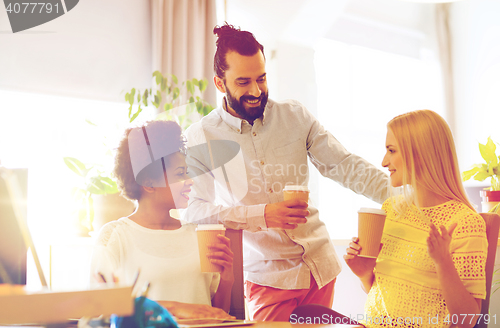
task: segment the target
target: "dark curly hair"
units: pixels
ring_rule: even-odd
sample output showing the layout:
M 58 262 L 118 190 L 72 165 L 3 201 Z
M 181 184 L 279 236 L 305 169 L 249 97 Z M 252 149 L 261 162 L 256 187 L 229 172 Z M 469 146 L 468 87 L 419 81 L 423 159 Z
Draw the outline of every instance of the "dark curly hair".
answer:
M 131 200 L 140 200 L 142 193 L 142 186 L 146 180 L 159 180 L 165 173 L 161 159 L 154 155 L 155 161 L 151 162 L 152 155 L 160 149 L 161 155 L 164 159 L 166 166 L 168 163 L 168 155 L 178 152 L 186 153 L 185 139 L 182 134 L 182 130 L 176 122 L 170 121 L 149 121 L 140 126 L 126 129 L 123 137 L 118 146 L 115 159 L 114 174 L 117 180 L 117 183 L 122 195 Z M 140 169 L 136 176 L 134 174 L 134 166 L 139 165 L 135 163 L 151 163 Z M 136 166 L 135 171 L 139 170 Z M 133 164 L 131 154 L 133 157 Z
M 226 60 L 226 54 L 230 51 L 235 51 L 239 54 L 245 56 L 253 56 L 260 50 L 264 56 L 263 46 L 255 38 L 253 34 L 247 31 L 243 31 L 225 22 L 224 26 L 216 26 L 212 32 L 217 35 L 218 39 L 216 42 L 217 49 L 214 58 L 214 72 L 219 78 L 224 79 L 225 75 L 225 72 L 229 67 Z

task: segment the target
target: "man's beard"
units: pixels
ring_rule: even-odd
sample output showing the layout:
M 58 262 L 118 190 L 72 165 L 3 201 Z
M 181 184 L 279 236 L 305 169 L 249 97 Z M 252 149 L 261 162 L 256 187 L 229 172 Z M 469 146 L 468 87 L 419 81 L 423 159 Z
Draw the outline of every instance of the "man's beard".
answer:
M 248 122 L 252 122 L 263 115 L 268 98 L 268 92 L 262 92 L 259 97 L 247 96 L 241 96 L 239 100 L 233 97 L 226 85 L 226 96 L 227 104 L 238 114 L 240 118 L 247 120 Z M 256 107 L 245 108 L 244 104 L 246 100 L 260 100 L 260 105 Z

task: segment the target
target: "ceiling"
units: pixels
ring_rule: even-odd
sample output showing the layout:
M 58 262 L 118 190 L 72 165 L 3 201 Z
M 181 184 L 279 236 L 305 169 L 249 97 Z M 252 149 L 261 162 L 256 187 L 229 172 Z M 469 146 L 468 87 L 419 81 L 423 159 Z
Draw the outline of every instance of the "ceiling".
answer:
M 226 18 L 229 23 L 253 32 L 258 40 L 268 45 L 278 41 L 285 41 L 312 45 L 317 38 L 327 36 L 336 22 L 341 17 L 348 17 L 391 25 L 410 30 L 423 31 L 428 26 L 432 11 L 434 5 L 397 0 L 271 0 L 228 0 Z

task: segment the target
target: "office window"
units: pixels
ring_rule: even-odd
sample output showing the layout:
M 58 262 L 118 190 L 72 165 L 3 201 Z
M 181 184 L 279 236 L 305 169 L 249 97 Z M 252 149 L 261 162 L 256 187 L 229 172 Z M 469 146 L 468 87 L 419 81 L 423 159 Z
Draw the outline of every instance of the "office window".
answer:
M 0 161 L 3 166 L 14 168 L 28 168 L 28 223 L 34 238 L 61 237 L 71 232 L 73 221 L 72 213 L 71 189 L 80 182 L 79 177 L 66 167 L 62 158 L 66 156 L 75 157 L 87 164 L 99 163 L 105 160 L 112 166 L 113 156 L 108 151 L 116 145 L 128 123 L 128 106 L 123 102 L 100 101 L 56 96 L 0 90 L 1 105 L 0 113 Z M 88 124 L 87 120 L 97 125 Z
M 318 117 L 321 123 L 351 152 L 361 156 L 385 171 L 381 164 L 385 151 L 386 124 L 390 119 L 399 114 L 418 109 L 431 109 L 444 116 L 444 106 L 442 92 L 440 69 L 438 63 L 430 53 L 419 58 L 409 57 L 326 39 L 322 39 L 315 47 L 315 63 L 318 93 Z M 332 239 L 348 239 L 357 234 L 357 210 L 361 207 L 380 207 L 380 205 L 345 189 L 331 180 L 320 177 L 318 195 L 319 207 L 322 219 L 326 223 Z

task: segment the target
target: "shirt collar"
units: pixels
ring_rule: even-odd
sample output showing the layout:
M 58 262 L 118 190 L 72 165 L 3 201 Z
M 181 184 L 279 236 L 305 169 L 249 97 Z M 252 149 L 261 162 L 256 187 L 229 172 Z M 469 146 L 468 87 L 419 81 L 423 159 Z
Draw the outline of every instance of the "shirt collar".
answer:
M 226 110 L 226 99 L 224 96 L 223 100 L 222 107 L 219 113 L 223 121 L 234 129 L 239 133 L 241 133 L 242 128 L 243 120 L 232 115 Z

